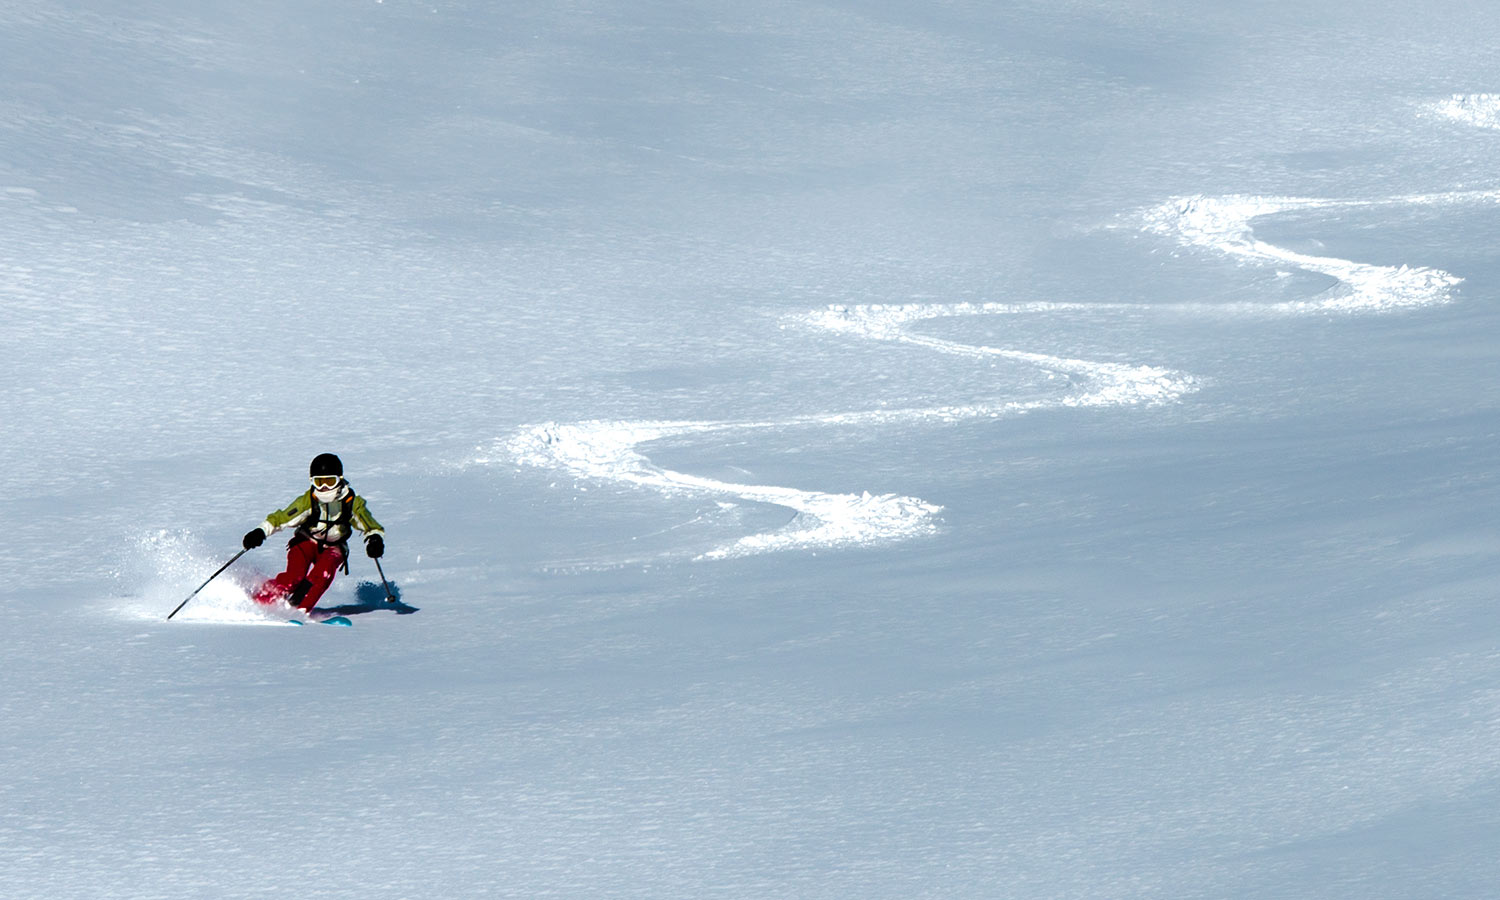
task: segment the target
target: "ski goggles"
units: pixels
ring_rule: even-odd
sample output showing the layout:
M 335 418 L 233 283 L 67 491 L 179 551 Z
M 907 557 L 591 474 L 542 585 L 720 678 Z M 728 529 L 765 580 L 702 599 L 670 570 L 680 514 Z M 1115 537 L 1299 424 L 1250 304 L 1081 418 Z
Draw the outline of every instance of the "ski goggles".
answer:
M 325 490 L 336 487 L 341 479 L 341 476 L 311 476 L 311 482 L 314 488 Z

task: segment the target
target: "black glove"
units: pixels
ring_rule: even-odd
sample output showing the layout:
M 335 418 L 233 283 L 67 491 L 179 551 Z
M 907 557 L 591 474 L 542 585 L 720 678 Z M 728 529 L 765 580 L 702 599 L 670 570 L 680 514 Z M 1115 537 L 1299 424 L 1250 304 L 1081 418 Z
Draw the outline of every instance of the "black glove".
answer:
M 383 556 L 384 548 L 382 535 L 378 534 L 373 534 L 366 538 L 366 551 L 368 556 L 373 559 L 378 559 Z
M 263 544 L 267 534 L 260 528 L 256 528 L 246 534 L 243 539 L 242 543 L 245 550 L 253 549 Z

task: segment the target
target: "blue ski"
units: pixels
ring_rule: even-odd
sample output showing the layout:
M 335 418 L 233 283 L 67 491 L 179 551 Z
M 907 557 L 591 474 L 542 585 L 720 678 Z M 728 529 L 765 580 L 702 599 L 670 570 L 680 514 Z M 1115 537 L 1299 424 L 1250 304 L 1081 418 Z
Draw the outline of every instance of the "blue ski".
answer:
M 317 620 L 312 620 L 319 624 L 348 627 L 352 627 L 352 621 L 346 617 L 342 616 L 334 616 L 327 619 Z M 305 624 L 303 621 L 296 619 L 289 619 L 286 624 L 297 626 L 301 626 Z

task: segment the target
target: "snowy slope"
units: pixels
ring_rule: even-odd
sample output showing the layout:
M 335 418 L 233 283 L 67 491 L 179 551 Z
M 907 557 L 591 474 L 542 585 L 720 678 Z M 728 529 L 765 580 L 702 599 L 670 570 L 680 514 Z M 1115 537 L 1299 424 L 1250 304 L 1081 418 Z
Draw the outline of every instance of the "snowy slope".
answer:
M 0 471 L 0 897 L 1486 897 L 1495 893 L 1500 710 L 1492 461 L 1500 411 L 1494 24 L 1461 5 L 1288 4 L 1208 11 L 1151 4 L 588 3 L 524 10 L 475 3 L 323 2 L 212 9 L 171 0 L 142 7 L 47 2 L 0 10 Z M 280 538 L 237 563 L 168 623 L 164 615 L 238 549 L 239 536 L 302 488 L 308 458 L 335 450 L 390 535 L 384 566 L 415 614 L 374 608 L 375 566 L 358 557 L 323 604 L 348 609 L 355 628 L 281 628 L 244 598 L 248 584 L 280 567 Z

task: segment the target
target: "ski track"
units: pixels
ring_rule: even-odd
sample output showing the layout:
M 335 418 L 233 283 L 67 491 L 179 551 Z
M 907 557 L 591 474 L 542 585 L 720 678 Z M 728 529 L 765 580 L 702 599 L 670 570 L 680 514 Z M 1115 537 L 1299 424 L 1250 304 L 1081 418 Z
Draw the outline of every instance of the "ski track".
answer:
M 823 549 L 889 543 L 938 532 L 941 507 L 919 498 L 890 493 L 831 493 L 780 486 L 732 483 L 659 467 L 640 448 L 667 439 L 815 426 L 847 428 L 951 423 L 969 419 L 1010 417 L 1047 409 L 1161 405 L 1176 402 L 1196 390 L 1200 381 L 1188 373 L 1148 364 L 1131 365 L 1062 357 L 1029 350 L 972 345 L 913 333 L 913 324 L 939 319 L 984 316 L 1033 316 L 1064 312 L 1119 313 L 1164 312 L 1223 318 L 1382 313 L 1449 303 L 1461 278 L 1439 269 L 1417 266 L 1384 266 L 1294 252 L 1256 238 L 1252 225 L 1258 218 L 1303 210 L 1352 210 L 1421 206 L 1436 207 L 1500 202 L 1500 191 L 1465 191 L 1358 200 L 1236 195 L 1179 197 L 1123 217 L 1115 226 L 1163 238 L 1185 248 L 1228 256 L 1247 265 L 1297 269 L 1327 275 L 1337 283 L 1310 299 L 1292 302 L 1159 304 L 1053 302 L 865 305 L 838 305 L 786 317 L 790 326 L 851 338 L 919 346 L 942 355 L 1019 361 L 1068 378 L 1074 390 L 1060 397 L 893 410 L 852 411 L 765 421 L 589 421 L 527 425 L 472 460 L 470 464 L 508 463 L 566 471 L 578 479 L 628 485 L 670 496 L 695 495 L 776 504 L 796 512 L 791 522 L 776 531 L 748 535 L 691 557 L 700 560 L 725 559 L 792 549 Z M 1477 127 L 1500 128 L 1500 94 L 1457 95 L 1428 105 L 1429 112 Z
M 1455 94 L 1448 98 L 1429 105 L 1430 110 L 1437 115 L 1451 119 L 1463 124 L 1490 129 L 1500 129 L 1500 94 L 1487 93 Z

